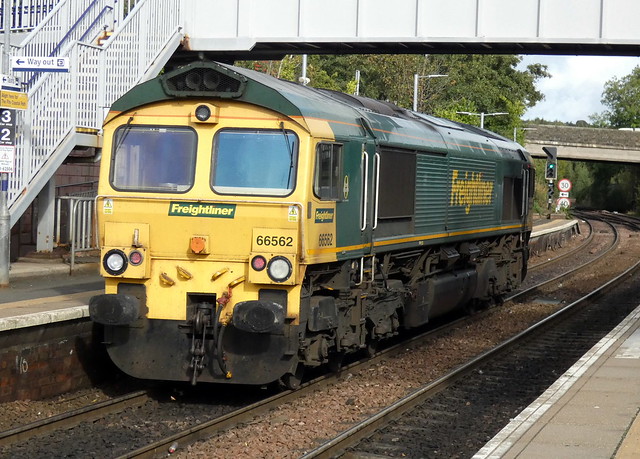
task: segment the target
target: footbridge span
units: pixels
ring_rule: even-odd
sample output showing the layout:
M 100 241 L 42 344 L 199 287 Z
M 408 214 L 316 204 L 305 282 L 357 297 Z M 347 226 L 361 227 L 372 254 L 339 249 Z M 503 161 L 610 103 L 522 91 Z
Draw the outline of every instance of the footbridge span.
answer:
M 629 163 L 640 163 L 640 131 L 607 129 L 587 127 L 576 127 L 545 125 L 527 125 L 525 148 L 535 157 L 546 158 L 547 156 L 542 149 L 545 145 L 557 147 L 558 159 L 563 160 L 597 161 L 604 162 Z

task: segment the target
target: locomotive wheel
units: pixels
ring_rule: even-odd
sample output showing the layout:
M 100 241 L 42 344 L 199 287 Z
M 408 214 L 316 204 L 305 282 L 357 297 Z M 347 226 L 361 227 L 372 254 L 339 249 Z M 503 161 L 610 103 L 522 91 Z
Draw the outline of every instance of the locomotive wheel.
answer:
M 367 357 L 372 358 L 376 353 L 378 349 L 379 341 L 375 339 L 368 339 L 367 342 L 365 350 Z
M 336 352 L 338 353 L 333 353 L 329 356 L 328 363 L 329 368 L 331 372 L 336 373 L 338 373 L 341 369 L 345 354 L 344 352 Z
M 281 378 L 281 382 L 284 388 L 291 390 L 297 390 L 300 386 L 303 377 L 304 371 L 304 367 L 302 364 L 298 364 L 295 373 L 287 373 Z

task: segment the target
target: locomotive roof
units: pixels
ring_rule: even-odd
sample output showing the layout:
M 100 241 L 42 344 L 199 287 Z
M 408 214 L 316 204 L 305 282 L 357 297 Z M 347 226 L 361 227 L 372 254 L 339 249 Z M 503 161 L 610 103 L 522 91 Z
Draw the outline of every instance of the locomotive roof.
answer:
M 261 106 L 295 119 L 314 135 L 322 135 L 327 133 L 316 132 L 319 128 L 317 121 L 326 121 L 331 127 L 332 134 L 337 138 L 373 136 L 384 145 L 421 149 L 444 153 L 455 151 L 471 151 L 477 154 L 510 156 L 516 159 L 524 159 L 526 154 L 520 145 L 492 132 L 472 126 L 435 117 L 401 108 L 391 103 L 323 89 L 318 89 L 279 79 L 248 69 L 213 62 L 197 61 L 150 80 L 135 87 L 112 104 L 112 113 L 124 112 L 146 104 L 178 98 L 220 98 L 237 100 Z

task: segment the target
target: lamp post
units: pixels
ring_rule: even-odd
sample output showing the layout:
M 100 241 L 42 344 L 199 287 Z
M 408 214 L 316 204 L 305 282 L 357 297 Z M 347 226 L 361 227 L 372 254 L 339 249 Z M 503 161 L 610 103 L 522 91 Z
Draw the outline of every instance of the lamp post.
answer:
M 484 122 L 485 116 L 487 116 L 508 115 L 510 113 L 504 112 L 484 113 L 485 112 L 479 113 L 465 112 L 459 111 L 455 113 L 462 114 L 480 116 L 480 128 L 484 128 Z
M 9 283 L 10 253 L 10 235 L 11 231 L 10 222 L 10 215 L 8 207 L 8 186 L 9 174 L 1 171 L 0 176 L 0 287 L 8 287 Z M 5 75 L 12 75 L 9 67 L 10 61 L 10 40 L 11 12 L 12 4 L 11 0 L 4 0 L 2 4 L 3 8 L 3 37 L 2 70 Z
M 538 129 L 534 128 L 525 128 L 527 127 L 522 128 L 514 127 L 513 136 L 513 140 L 516 141 L 517 141 L 517 132 L 518 130 L 525 131 L 534 131 Z
M 446 74 L 436 74 L 424 75 L 414 74 L 414 82 L 413 105 L 413 111 L 417 111 L 418 99 L 418 89 L 419 79 L 424 78 L 430 79 L 431 78 L 444 77 L 448 77 L 448 75 Z
M 310 80 L 307 76 L 307 72 L 308 58 L 307 54 L 303 54 L 302 57 L 302 74 L 299 80 L 300 83 L 305 86 L 309 84 Z

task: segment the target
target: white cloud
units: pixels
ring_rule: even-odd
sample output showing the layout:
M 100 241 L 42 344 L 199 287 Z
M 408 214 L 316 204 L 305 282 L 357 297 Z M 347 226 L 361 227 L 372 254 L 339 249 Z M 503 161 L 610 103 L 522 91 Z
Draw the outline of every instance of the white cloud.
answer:
M 640 57 L 600 56 L 552 56 L 533 55 L 524 57 L 520 68 L 525 68 L 527 64 L 536 63 L 546 64 L 551 77 L 540 80 L 537 84 L 537 89 L 545 95 L 545 99 L 525 113 L 524 119 L 542 118 L 551 121 L 575 122 L 579 120 L 588 120 L 590 115 L 604 111 L 605 107 L 600 102 L 605 83 L 614 77 L 620 78 L 630 74 L 635 67 L 640 65 Z

